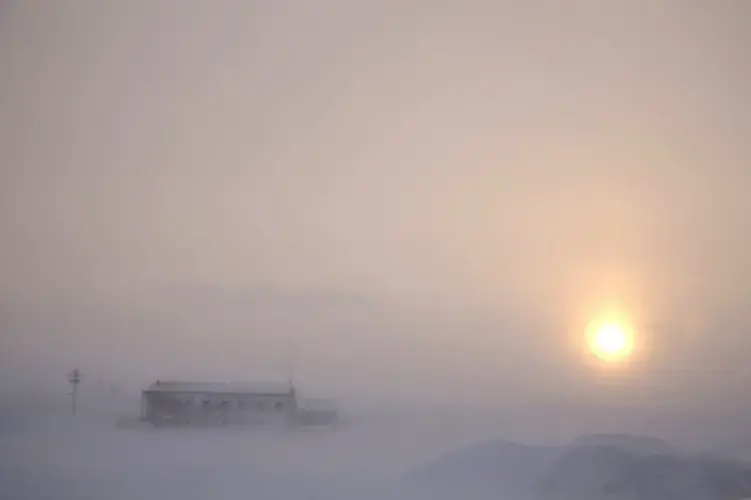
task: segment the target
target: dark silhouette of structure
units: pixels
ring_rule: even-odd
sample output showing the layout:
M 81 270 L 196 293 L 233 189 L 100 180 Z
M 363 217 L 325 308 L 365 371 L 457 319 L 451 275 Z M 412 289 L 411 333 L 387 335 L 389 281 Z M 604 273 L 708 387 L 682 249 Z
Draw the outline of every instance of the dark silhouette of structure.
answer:
M 68 378 L 69 382 L 72 386 L 71 396 L 72 412 L 73 416 L 75 416 L 77 411 L 77 403 L 76 399 L 77 395 L 77 388 L 83 378 L 79 369 L 74 369 L 69 373 Z

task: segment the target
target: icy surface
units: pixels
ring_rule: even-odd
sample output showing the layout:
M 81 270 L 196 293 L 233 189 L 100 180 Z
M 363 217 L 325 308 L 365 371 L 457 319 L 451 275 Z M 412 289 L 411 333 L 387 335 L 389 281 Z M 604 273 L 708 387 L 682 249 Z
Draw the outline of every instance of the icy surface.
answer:
M 706 455 L 688 453 L 658 439 L 620 434 L 595 434 L 544 445 L 511 432 L 511 427 L 489 421 L 442 417 L 425 418 L 394 414 L 351 414 L 336 427 L 287 431 L 267 429 L 154 429 L 127 415 L 118 416 L 107 411 L 85 413 L 74 419 L 61 412 L 24 413 L 5 410 L 0 416 L 0 498 L 46 500 L 174 499 L 188 500 L 208 498 L 270 500 L 453 500 L 459 498 L 470 500 L 596 500 L 602 498 L 662 500 L 675 498 L 705 500 L 742 498 L 751 492 L 751 469 L 746 465 Z
M 334 429 L 325 428 L 290 431 L 263 429 L 154 429 L 128 416 L 116 418 L 111 415 L 80 415 L 74 420 L 67 415 L 13 416 L 7 414 L 0 423 L 0 498 L 46 500 L 151 500 L 187 500 L 213 498 L 267 500 L 312 500 L 412 498 L 420 494 L 395 491 L 393 486 L 401 475 L 429 459 L 472 441 L 485 431 L 478 430 L 449 432 L 416 422 L 394 423 L 391 419 L 375 418 L 343 423 Z
M 645 437 L 622 435 L 598 435 L 584 437 L 562 446 L 531 446 L 505 441 L 484 442 L 451 453 L 408 474 L 404 483 L 429 491 L 454 492 L 457 496 L 469 491 L 478 497 L 490 498 L 499 494 L 511 498 L 542 500 L 585 500 L 614 499 L 653 500 L 686 499 L 705 500 L 740 499 L 751 496 L 751 465 L 713 456 L 683 452 L 659 440 Z

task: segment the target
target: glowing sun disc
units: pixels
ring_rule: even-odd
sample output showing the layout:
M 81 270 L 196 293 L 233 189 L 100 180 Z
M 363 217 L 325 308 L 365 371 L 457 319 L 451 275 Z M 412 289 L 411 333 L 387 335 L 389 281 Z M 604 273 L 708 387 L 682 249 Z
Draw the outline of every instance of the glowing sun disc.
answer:
M 632 342 L 630 334 L 623 325 L 616 323 L 603 323 L 605 324 L 593 325 L 590 332 L 590 348 L 594 355 L 605 361 L 615 361 L 627 357 L 630 353 L 632 349 Z

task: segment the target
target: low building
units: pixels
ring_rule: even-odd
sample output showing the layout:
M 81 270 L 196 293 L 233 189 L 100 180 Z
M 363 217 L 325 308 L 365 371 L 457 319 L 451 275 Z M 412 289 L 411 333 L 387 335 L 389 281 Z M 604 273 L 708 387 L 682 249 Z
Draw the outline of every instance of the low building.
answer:
M 329 426 L 335 423 L 338 418 L 338 406 L 336 401 L 332 399 L 318 398 L 307 398 L 299 401 L 298 404 L 296 419 L 297 423 L 304 426 Z
M 158 427 L 167 426 L 200 426 L 209 427 L 266 424 L 288 424 L 296 421 L 297 409 L 297 401 L 296 392 L 291 383 L 279 384 L 247 384 L 163 381 L 157 381 L 142 393 L 141 418 Z

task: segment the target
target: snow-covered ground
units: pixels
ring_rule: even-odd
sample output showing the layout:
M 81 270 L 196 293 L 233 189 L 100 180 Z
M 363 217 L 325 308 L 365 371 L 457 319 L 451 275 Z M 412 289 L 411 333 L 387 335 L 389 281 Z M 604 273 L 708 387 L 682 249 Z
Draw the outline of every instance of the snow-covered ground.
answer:
M 411 499 L 453 500 L 458 495 L 467 499 L 488 497 L 468 489 L 449 492 L 443 485 L 435 489 L 415 488 L 402 480 L 412 472 L 431 465 L 440 457 L 448 457 L 448 463 L 467 452 L 471 458 L 438 474 L 446 479 L 470 465 L 472 476 L 486 470 L 495 480 L 502 476 L 496 444 L 500 438 L 531 444 L 561 445 L 578 435 L 577 426 L 562 426 L 556 430 L 541 414 L 537 420 L 530 416 L 468 415 L 434 412 L 351 412 L 337 428 L 288 431 L 265 429 L 158 429 L 138 425 L 131 410 L 136 402 L 111 406 L 88 404 L 74 420 L 63 407 L 0 412 L 0 498 L 46 500 L 150 500 L 195 500 L 208 498 L 270 500 L 396 500 Z M 652 449 L 656 442 L 640 441 Z M 558 475 L 555 480 L 564 484 L 567 479 Z M 589 437 L 578 444 L 592 444 Z M 493 487 L 495 500 L 501 492 Z M 552 421 L 563 422 L 563 415 Z
M 344 422 L 335 429 L 312 429 L 293 431 L 262 429 L 157 429 L 127 425 L 133 421 L 112 414 L 88 412 L 74 418 L 62 413 L 43 416 L 10 418 L 6 415 L 0 436 L 0 498 L 45 500 L 176 499 L 185 500 L 211 498 L 275 499 L 286 500 L 327 498 L 364 499 L 394 497 L 393 485 L 410 469 L 455 448 L 495 434 L 494 429 L 395 416 L 376 416 Z

